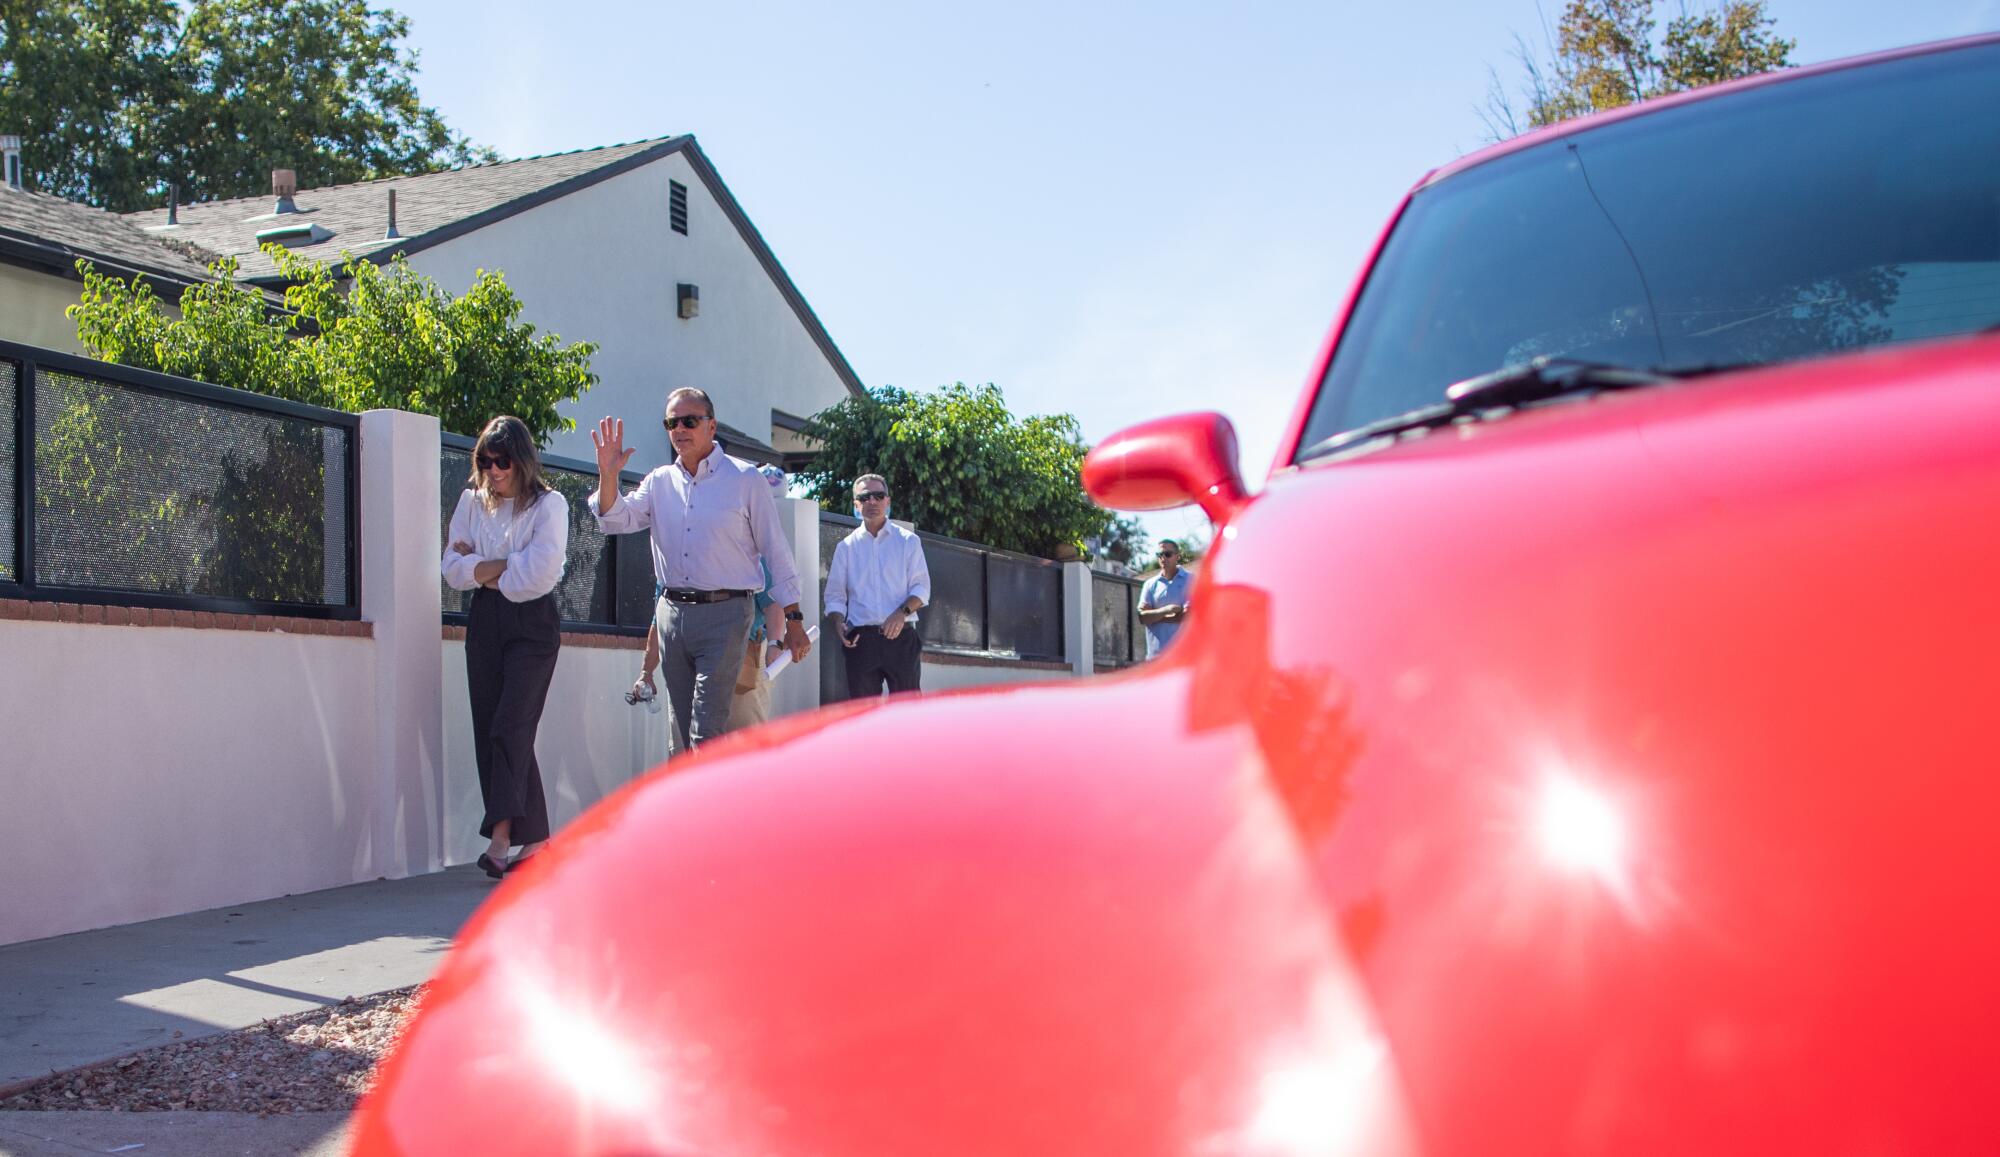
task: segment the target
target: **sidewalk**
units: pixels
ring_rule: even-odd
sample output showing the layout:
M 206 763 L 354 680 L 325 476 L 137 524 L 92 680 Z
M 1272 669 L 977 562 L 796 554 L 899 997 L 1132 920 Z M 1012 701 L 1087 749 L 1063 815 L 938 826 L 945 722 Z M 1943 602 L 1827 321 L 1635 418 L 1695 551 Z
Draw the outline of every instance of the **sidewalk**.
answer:
M 477 868 L 467 866 L 409 879 L 376 882 L 0 947 L 0 1097 L 57 1071 L 103 1061 L 151 1046 L 243 1028 L 261 1020 L 423 982 L 433 973 L 458 929 L 494 886 Z M 330 1130 L 329 1123 L 202 1113 L 113 1114 L 0 1112 L 0 1154 L 101 1152 L 140 1142 L 138 1153 L 298 1152 Z

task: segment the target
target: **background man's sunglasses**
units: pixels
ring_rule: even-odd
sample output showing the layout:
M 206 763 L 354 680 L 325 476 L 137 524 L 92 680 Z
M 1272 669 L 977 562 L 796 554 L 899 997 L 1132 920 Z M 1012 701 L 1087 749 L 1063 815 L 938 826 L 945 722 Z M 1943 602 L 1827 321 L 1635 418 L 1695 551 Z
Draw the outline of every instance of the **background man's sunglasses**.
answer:
M 710 419 L 705 415 L 684 415 L 677 418 L 668 418 L 664 420 L 666 427 L 670 429 L 677 426 L 683 429 L 691 430 L 698 427 L 703 422 Z
M 481 454 L 476 457 L 477 468 L 481 470 L 508 470 L 512 468 L 513 462 L 510 456 L 504 455 L 490 455 Z
M 886 500 L 888 496 L 887 492 L 874 491 L 855 495 L 856 502 L 862 502 Z

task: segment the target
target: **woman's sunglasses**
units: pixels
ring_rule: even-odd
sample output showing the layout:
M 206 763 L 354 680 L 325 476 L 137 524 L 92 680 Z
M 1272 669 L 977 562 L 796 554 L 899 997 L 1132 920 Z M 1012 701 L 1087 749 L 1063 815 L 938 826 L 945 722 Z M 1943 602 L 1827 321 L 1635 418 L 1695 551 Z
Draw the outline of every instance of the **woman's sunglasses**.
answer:
M 691 430 L 698 427 L 703 422 L 709 420 L 707 415 L 683 415 L 677 418 L 671 417 L 664 419 L 666 427 L 671 429 L 677 426 L 683 429 Z
M 478 454 L 476 458 L 477 468 L 482 471 L 495 470 L 505 471 L 511 469 L 513 464 L 512 458 L 505 454 L 490 455 L 486 454 Z

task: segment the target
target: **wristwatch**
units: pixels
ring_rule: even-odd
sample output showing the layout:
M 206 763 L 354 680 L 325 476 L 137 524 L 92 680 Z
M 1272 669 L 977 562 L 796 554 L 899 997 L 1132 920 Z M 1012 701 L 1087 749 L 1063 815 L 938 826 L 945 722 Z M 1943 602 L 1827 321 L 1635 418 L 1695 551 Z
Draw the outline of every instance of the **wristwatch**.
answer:
M 785 617 L 788 621 L 797 622 L 804 622 L 804 616 L 802 611 L 787 611 Z

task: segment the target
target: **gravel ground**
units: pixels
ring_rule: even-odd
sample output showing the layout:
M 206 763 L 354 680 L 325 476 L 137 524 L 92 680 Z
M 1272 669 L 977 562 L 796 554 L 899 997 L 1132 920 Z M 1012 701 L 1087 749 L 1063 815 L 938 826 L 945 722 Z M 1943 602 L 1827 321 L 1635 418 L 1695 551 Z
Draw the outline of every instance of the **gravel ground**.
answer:
M 348 998 L 337 1005 L 268 1020 L 242 1030 L 153 1048 L 112 1062 L 62 1074 L 0 1103 L 0 1110 L 226 1111 L 264 1114 L 350 1110 L 372 1083 L 376 1064 L 387 1054 L 421 1000 L 422 985 L 360 998 Z

